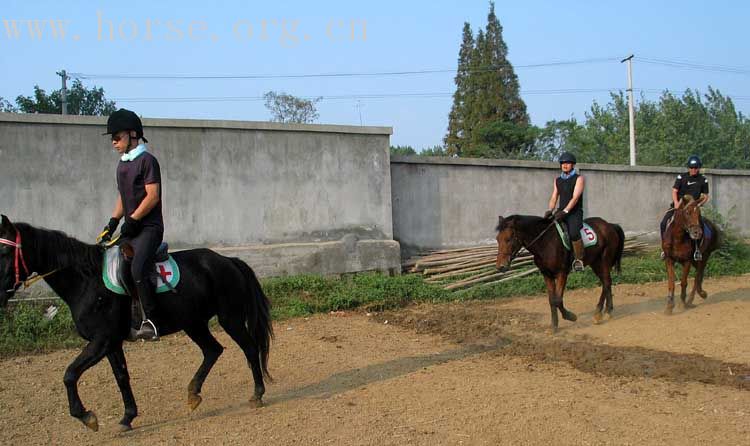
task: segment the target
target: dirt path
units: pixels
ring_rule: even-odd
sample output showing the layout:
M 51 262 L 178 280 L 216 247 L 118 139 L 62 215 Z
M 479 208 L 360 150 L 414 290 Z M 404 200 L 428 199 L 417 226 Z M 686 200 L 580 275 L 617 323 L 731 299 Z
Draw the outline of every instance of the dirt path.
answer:
M 226 349 L 203 388 L 204 403 L 190 415 L 186 403 L 186 387 L 201 358 L 198 349 L 184 336 L 165 338 L 160 343 L 128 345 L 126 353 L 140 414 L 131 433 L 119 434 L 114 431 L 124 409 L 107 361 L 87 372 L 81 382 L 81 398 L 99 416 L 101 431 L 90 432 L 69 416 L 62 378 L 65 368 L 77 353 L 72 350 L 0 361 L 0 444 L 196 444 L 339 444 L 343 445 L 526 444 L 701 444 L 750 445 L 750 276 L 746 276 L 707 280 L 705 288 L 711 295 L 695 309 L 668 317 L 661 315 L 666 284 L 624 285 L 615 288 L 615 319 L 595 327 L 590 321 L 598 290 L 573 291 L 566 296 L 566 305 L 580 316 L 577 323 L 562 322 L 559 335 L 546 334 L 550 311 L 544 296 L 502 301 L 423 305 L 378 315 L 352 313 L 318 316 L 278 323 L 269 366 L 276 381 L 268 386 L 265 408 L 254 409 L 246 402 L 252 391 L 251 377 L 238 347 L 221 332 L 217 336 Z

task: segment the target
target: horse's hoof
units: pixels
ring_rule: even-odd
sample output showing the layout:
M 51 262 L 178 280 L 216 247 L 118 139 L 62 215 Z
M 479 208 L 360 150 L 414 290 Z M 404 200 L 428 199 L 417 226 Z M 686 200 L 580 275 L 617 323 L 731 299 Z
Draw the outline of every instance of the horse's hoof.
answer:
M 611 320 L 613 316 L 612 315 L 610 312 L 606 312 L 604 315 L 604 320 L 607 321 Z
M 121 433 L 130 431 L 131 429 L 132 431 L 132 426 L 129 424 L 124 424 L 120 423 L 122 424 L 118 424 L 117 429 Z
M 706 299 L 708 296 L 707 292 L 706 292 L 702 290 L 697 292 L 702 299 Z
M 597 312 L 593 314 L 593 323 L 596 325 L 600 324 L 602 321 L 602 317 L 601 313 Z
M 257 397 L 255 396 L 251 398 L 250 398 L 249 402 L 251 407 L 258 408 L 260 408 L 264 406 L 264 404 L 261 397 Z
M 80 419 L 83 424 L 90 429 L 95 432 L 99 431 L 98 419 L 93 411 L 87 411 Z
M 689 310 L 687 309 L 692 309 L 696 307 L 692 302 L 685 302 L 684 305 L 684 309 Z
M 200 405 L 202 401 L 202 397 L 201 396 L 197 394 L 189 393 L 188 398 L 188 404 L 190 408 L 191 411 L 193 411 Z
M 574 322 L 577 321 L 577 316 L 575 313 L 571 312 L 566 312 L 568 313 L 563 313 L 563 319 Z
M 665 315 L 672 315 L 673 309 L 673 305 L 669 305 L 665 307 L 664 312 Z

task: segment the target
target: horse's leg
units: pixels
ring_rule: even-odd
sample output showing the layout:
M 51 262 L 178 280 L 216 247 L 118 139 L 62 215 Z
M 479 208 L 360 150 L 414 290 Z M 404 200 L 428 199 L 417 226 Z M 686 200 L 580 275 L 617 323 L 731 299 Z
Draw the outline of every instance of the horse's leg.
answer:
M 555 303 L 556 299 L 556 287 L 554 278 L 546 275 L 543 275 L 548 294 L 548 300 L 550 308 L 551 314 L 551 327 L 550 329 L 554 334 L 557 330 L 558 324 L 558 320 L 557 307 Z
M 94 431 L 98 431 L 98 419 L 93 411 L 86 411 L 78 393 L 77 383 L 83 373 L 88 369 L 99 362 L 107 353 L 108 345 L 108 340 L 100 339 L 95 339 L 87 344 L 82 351 L 66 370 L 63 380 L 66 387 L 69 405 L 69 411 L 72 416 L 78 419 L 86 426 Z
M 696 291 L 702 299 L 706 299 L 709 295 L 703 290 L 702 285 L 704 277 L 705 269 L 708 259 L 708 255 L 704 255 L 704 259 L 696 264 L 696 273 L 693 288 L 689 296 L 688 301 L 692 304 Z
M 260 361 L 259 350 L 247 329 L 243 320 L 238 319 L 235 314 L 235 318 L 219 315 L 219 322 L 225 330 L 242 349 L 247 359 L 248 365 L 251 369 L 254 381 L 254 393 L 250 400 L 251 404 L 254 404 L 257 408 L 263 405 L 262 398 L 265 392 L 265 389 Z
M 564 319 L 573 322 L 577 320 L 576 314 L 564 308 L 563 299 L 565 288 L 567 281 L 568 273 L 560 273 L 556 279 L 556 289 L 557 299 L 556 304 L 560 311 Z
M 601 293 L 597 304 L 596 311 L 593 317 L 594 324 L 599 324 L 602 320 L 602 312 L 605 320 L 611 319 L 613 309 L 611 287 L 611 278 L 610 271 L 604 264 L 597 262 L 593 262 L 590 266 L 599 279 L 602 286 Z
M 689 308 L 694 306 L 686 301 L 688 280 L 689 273 L 691 265 L 691 261 L 687 261 L 682 264 L 681 285 L 681 293 L 680 298 L 682 303 L 685 308 Z
M 184 330 L 191 340 L 197 344 L 201 350 L 203 355 L 203 361 L 191 380 L 188 386 L 188 404 L 191 410 L 195 410 L 199 406 L 202 401 L 200 394 L 204 382 L 211 369 L 223 352 L 223 347 L 210 332 L 208 326 L 198 323 Z
M 130 379 L 124 354 L 121 345 L 117 348 L 115 348 L 107 354 L 108 358 L 123 399 L 125 409 L 123 417 L 119 424 L 120 431 L 126 431 L 132 429 L 131 422 L 138 414 L 137 407 L 130 383 Z
M 668 291 L 668 295 L 666 300 L 666 304 L 664 312 L 668 315 L 672 314 L 674 306 L 674 285 L 675 279 L 674 264 L 671 258 L 667 257 L 665 260 L 665 264 L 667 271 Z

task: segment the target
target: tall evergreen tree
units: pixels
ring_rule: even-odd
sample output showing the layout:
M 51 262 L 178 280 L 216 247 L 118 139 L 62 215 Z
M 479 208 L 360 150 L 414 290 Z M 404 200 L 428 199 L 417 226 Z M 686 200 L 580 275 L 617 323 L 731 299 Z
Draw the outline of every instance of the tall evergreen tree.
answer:
M 535 130 L 529 126 L 529 119 L 525 104 L 520 96 L 520 86 L 512 66 L 507 58 L 508 49 L 502 37 L 502 28 L 494 10 L 494 2 L 490 2 L 487 24 L 484 30 L 479 30 L 473 46 L 469 51 L 471 40 L 471 30 L 468 23 L 464 24 L 463 39 L 459 56 L 459 67 L 456 77 L 456 92 L 449 119 L 449 127 L 445 140 L 449 153 L 477 157 L 510 157 L 527 156 L 534 146 Z
M 454 80 L 456 85 L 456 90 L 453 96 L 453 103 L 449 116 L 448 132 L 444 140 L 447 151 L 450 155 L 461 155 L 462 149 L 466 144 L 469 139 L 465 126 L 469 105 L 469 101 L 471 97 L 469 89 L 469 79 L 472 62 L 471 56 L 474 50 L 474 37 L 469 23 L 465 21 L 463 29 L 461 46 L 459 52 L 457 73 Z

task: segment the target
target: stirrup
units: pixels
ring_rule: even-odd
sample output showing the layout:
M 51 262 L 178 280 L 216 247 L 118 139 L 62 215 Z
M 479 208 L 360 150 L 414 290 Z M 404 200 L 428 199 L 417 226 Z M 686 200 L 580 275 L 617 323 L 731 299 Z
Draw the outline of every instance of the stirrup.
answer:
M 693 256 L 693 260 L 696 261 L 702 261 L 702 254 L 699 250 L 695 250 Z
M 576 272 L 580 272 L 584 270 L 584 265 L 582 260 L 580 259 L 575 259 L 573 262 L 573 268 Z
M 159 339 L 158 333 L 155 324 L 149 319 L 145 319 L 141 324 L 140 329 L 135 332 L 134 340 L 155 341 Z

